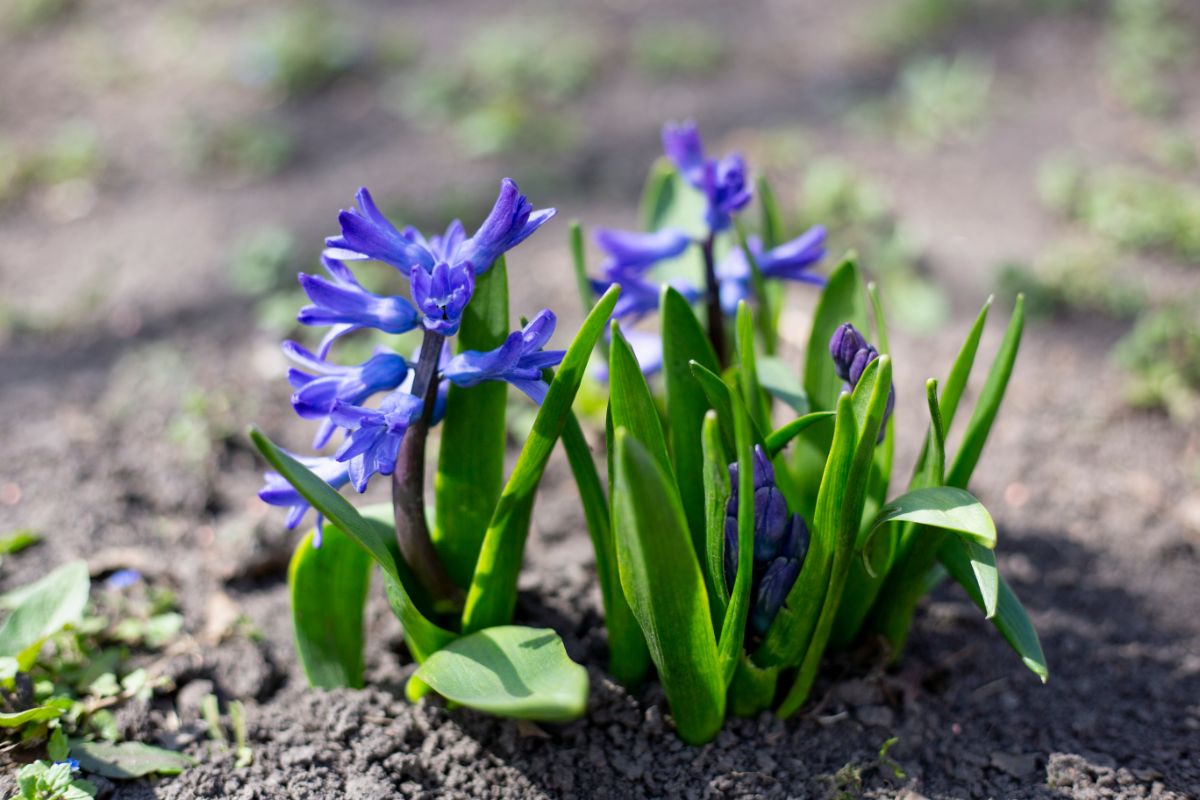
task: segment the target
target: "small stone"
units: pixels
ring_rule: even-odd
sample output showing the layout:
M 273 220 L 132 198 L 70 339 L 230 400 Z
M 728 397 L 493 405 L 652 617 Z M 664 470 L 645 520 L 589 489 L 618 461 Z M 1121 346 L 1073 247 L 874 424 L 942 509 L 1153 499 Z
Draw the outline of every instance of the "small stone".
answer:
M 1023 778 L 1032 775 L 1037 771 L 1040 753 L 1013 754 L 1000 752 L 992 752 L 990 759 L 991 766 L 1017 778 Z

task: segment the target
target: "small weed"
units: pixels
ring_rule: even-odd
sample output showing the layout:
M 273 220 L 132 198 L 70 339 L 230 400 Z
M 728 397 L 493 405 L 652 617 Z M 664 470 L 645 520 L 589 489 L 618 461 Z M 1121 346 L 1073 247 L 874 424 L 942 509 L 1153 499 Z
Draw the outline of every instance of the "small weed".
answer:
M 992 81 L 992 69 L 983 63 L 965 56 L 953 58 L 923 57 L 905 66 L 901 74 L 895 97 L 900 131 L 903 136 L 925 146 L 970 139 L 981 130 L 988 116 Z
M 1108 21 L 1109 77 L 1114 90 L 1122 100 L 1139 113 L 1160 116 L 1172 111 L 1178 103 L 1177 75 L 1194 55 L 1195 47 L 1193 35 L 1179 15 L 1177 0 L 1114 0 Z
M 720 67 L 728 54 L 722 35 L 716 30 L 700 23 L 684 21 L 666 22 L 650 22 L 639 25 L 632 33 L 630 43 L 630 55 L 634 66 L 645 75 L 654 78 L 666 78 L 705 75 L 710 74 Z
M 1140 318 L 1133 329 L 1116 347 L 1116 360 L 1131 374 L 1127 389 L 1127 400 L 1137 406 L 1164 408 L 1174 419 L 1187 423 L 1200 417 L 1200 299 L 1194 297 L 1175 302 Z
M 1116 252 L 1103 242 L 1066 240 L 1046 248 L 1030 265 L 1012 263 L 1002 266 L 998 282 L 1000 291 L 1009 296 L 1025 293 L 1027 307 L 1031 313 L 1048 315 L 1067 312 L 1100 313 L 1115 318 L 1132 318 L 1146 308 L 1147 298 L 1142 287 L 1126 278 L 1118 268 Z
M 190 173 L 199 175 L 214 170 L 246 178 L 259 178 L 274 175 L 285 169 L 292 159 L 295 149 L 295 139 L 282 124 L 270 117 L 262 116 L 215 123 L 192 117 L 181 123 L 172 140 L 177 160 Z
M 295 267 L 300 255 L 296 236 L 286 229 L 275 226 L 266 226 L 250 232 L 236 240 L 227 267 L 227 275 L 235 290 L 244 295 L 255 296 L 266 294 L 280 289 L 293 283 L 295 279 Z
M 255 29 L 248 42 L 243 67 L 243 75 L 249 83 L 265 86 L 283 97 L 291 98 L 311 93 L 324 87 L 349 71 L 361 55 L 349 30 L 333 10 L 314 3 L 302 3 L 274 13 Z

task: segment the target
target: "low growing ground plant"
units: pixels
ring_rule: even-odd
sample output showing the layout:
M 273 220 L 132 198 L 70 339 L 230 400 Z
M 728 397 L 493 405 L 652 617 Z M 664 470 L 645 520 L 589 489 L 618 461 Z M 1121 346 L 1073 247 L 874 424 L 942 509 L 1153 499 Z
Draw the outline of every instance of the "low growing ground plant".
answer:
M 299 311 L 300 323 L 329 327 L 316 352 L 286 341 L 295 411 L 318 424 L 315 449 L 342 437 L 334 456 L 294 457 L 254 430 L 252 439 L 275 469 L 259 496 L 287 508 L 294 528 L 312 507 L 318 524 L 297 547 L 289 574 L 298 654 L 313 686 L 363 685 L 363 609 L 371 570 L 381 566 L 389 598 L 419 667 L 406 689 L 413 700 L 433 691 L 456 703 L 500 715 L 558 722 L 583 714 L 588 676 L 568 658 L 557 633 L 512 625 L 517 579 L 536 486 L 560 436 L 576 481 L 593 546 L 609 636 L 611 673 L 628 687 L 642 683 L 653 665 L 664 687 L 680 737 L 694 744 L 712 739 L 729 713 L 793 715 L 807 700 L 825 651 L 874 634 L 899 656 L 919 597 L 947 573 L 962 585 L 1036 674 L 1048 675 L 1035 631 L 995 566 L 996 529 L 986 509 L 966 489 L 1002 400 L 1024 324 L 1021 298 L 953 459 L 944 447 L 974 363 L 990 305 L 985 305 L 943 384 L 927 383 L 928 429 L 907 492 L 892 494 L 895 393 L 882 304 L 850 255 L 824 278 L 825 230 L 817 225 L 790 239 L 767 181 L 752 182 L 740 156 L 709 157 L 692 123 L 664 129 L 665 159 L 654 165 L 643 201 L 643 231 L 597 230 L 595 238 L 606 257 L 599 276 L 588 275 L 582 226 L 571 227 L 572 253 L 588 316 L 567 351 L 545 351 L 556 320 L 548 308 L 510 334 L 505 254 L 550 219 L 506 180 L 491 214 L 470 238 L 456 220 L 440 238 L 393 226 L 363 188 L 323 254 L 327 276 L 299 276 L 311 303 Z M 593 349 L 607 354 L 607 492 L 572 406 Z M 819 295 L 801 375 L 775 354 L 787 282 L 804 283 Z M 364 327 L 395 336 L 418 330 L 422 341 L 413 360 L 385 347 L 355 367 L 328 360 L 340 337 Z M 507 382 L 541 405 L 507 485 L 503 485 Z M 411 299 L 368 292 L 346 263 L 389 264 L 409 280 Z M 337 492 L 348 483 L 361 492 L 375 475 L 391 477 L 393 504 L 357 510 Z M 425 509 L 425 447 L 430 427 L 442 426 L 431 509 Z M 742 217 L 756 195 L 762 213 L 755 233 Z

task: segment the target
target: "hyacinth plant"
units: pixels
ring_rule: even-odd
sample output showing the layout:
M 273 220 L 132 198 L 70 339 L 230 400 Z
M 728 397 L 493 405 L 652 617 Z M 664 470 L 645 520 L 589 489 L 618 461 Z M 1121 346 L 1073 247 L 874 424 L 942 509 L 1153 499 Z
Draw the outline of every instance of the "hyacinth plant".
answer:
M 297 653 L 311 685 L 325 687 L 363 685 L 363 610 L 372 571 L 378 566 L 410 651 L 421 665 L 406 686 L 411 699 L 434 691 L 453 702 L 500 715 L 547 721 L 571 719 L 585 710 L 588 683 L 586 671 L 570 660 L 555 632 L 512 625 L 517 583 L 535 493 L 551 451 L 564 428 L 578 428 L 570 409 L 592 353 L 618 300 L 619 288 L 605 292 L 566 351 L 545 350 L 555 326 L 555 314 L 545 308 L 516 331 L 510 331 L 505 255 L 553 217 L 554 209 L 536 210 L 507 178 L 492 210 L 471 237 L 457 220 L 442 235 L 426 238 L 414 228 L 399 229 L 380 212 L 366 188 L 357 193 L 357 207 L 340 213 L 341 234 L 329 238 L 322 258 L 327 276 L 301 274 L 300 283 L 312 302 L 298 311 L 301 324 L 328 328 L 315 352 L 288 341 L 283 351 L 297 365 L 288 374 L 296 414 L 317 424 L 314 450 L 337 444 L 333 454 L 301 457 L 282 450 L 255 429 L 250 436 L 276 472 L 268 473 L 260 497 L 269 504 L 288 508 L 287 525 L 294 528 L 314 508 L 317 526 L 298 543 L 289 572 Z M 340 338 L 362 328 L 393 336 L 417 331 L 421 344 L 413 360 L 382 346 L 366 361 L 353 367 L 330 360 Z M 541 407 L 515 467 L 504 484 L 507 384 L 513 384 Z M 362 269 L 396 269 L 407 281 L 410 297 L 377 295 L 363 286 L 348 265 L 378 262 Z M 338 491 L 348 484 L 362 493 L 373 479 L 391 482 L 392 504 L 355 509 Z M 433 476 L 434 508 L 426 509 L 426 442 L 431 427 L 440 426 L 440 448 Z
M 769 709 L 786 718 L 806 703 L 825 652 L 872 637 L 900 655 L 918 599 L 947 574 L 962 586 L 1034 673 L 1044 680 L 1048 673 L 1037 636 L 1025 612 L 995 567 L 995 523 L 967 487 L 1000 406 L 1015 360 L 1024 324 L 1020 298 L 952 459 L 945 446 L 976 357 L 991 302 L 984 306 L 942 385 L 929 379 L 924 444 L 905 492 L 891 498 L 895 401 L 886 325 L 875 286 L 865 285 L 852 254 L 821 278 L 824 231 L 818 227 L 787 240 L 783 217 L 765 180 L 752 187 L 740 157 L 709 158 L 694 125 L 667 125 L 663 135 L 665 156 L 651 171 L 643 201 L 644 232 L 597 230 L 594 239 L 606 257 L 600 277 L 588 275 L 580 226 L 571 230 L 576 272 L 585 307 L 621 288 L 606 344 L 608 496 L 584 440 L 572 429 L 563 438 L 593 541 L 609 639 L 611 673 L 628 686 L 638 685 L 655 667 L 681 738 L 699 744 L 716 735 L 727 713 L 747 715 Z M 787 281 L 800 281 L 819 293 L 800 373 L 778 356 L 782 302 Z M 760 212 L 755 235 L 744 215 L 756 193 Z M 644 329 L 650 314 L 658 313 L 659 331 Z

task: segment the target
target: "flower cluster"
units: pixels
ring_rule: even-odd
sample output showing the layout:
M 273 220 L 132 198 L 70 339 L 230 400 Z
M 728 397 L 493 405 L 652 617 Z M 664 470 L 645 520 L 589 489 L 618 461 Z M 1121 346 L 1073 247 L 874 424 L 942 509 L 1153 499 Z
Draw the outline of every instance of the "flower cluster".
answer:
M 837 376 L 845 382 L 844 391 L 853 391 L 867 366 L 880 356 L 876 347 L 868 342 L 850 323 L 844 323 L 836 329 L 830 341 L 829 347 Z M 879 431 L 879 442 L 886 436 L 887 424 L 895 405 L 895 394 L 894 385 L 890 385 L 884 417 Z
M 751 587 L 750 627 L 753 633 L 760 636 L 766 632 L 782 605 L 799 574 L 809 547 L 810 536 L 806 523 L 798 513 L 789 515 L 785 498 L 777 487 L 774 469 L 763 448 L 757 445 L 754 450 L 753 471 L 754 504 L 753 581 Z M 726 504 L 725 528 L 724 571 L 727 586 L 732 587 L 738 567 L 738 465 L 735 461 L 728 467 L 733 490 Z
M 811 270 L 824 256 L 825 229 L 817 225 L 791 241 L 768 248 L 759 236 L 747 236 L 744 249 L 734 237 L 724 236 L 732 228 L 735 216 L 747 207 L 753 197 L 744 160 L 736 152 L 719 159 L 707 156 L 695 123 L 667 124 L 662 131 L 663 150 L 684 182 L 704 196 L 705 210 L 703 234 L 697 238 L 681 228 L 667 227 L 651 232 L 598 229 L 593 238 L 605 255 L 601 277 L 592 279 L 592 288 L 599 294 L 615 283 L 622 287 L 622 297 L 613 316 L 631 325 L 657 309 L 662 282 L 649 275 L 653 267 L 680 256 L 693 246 L 701 247 L 706 263 L 706 287 L 684 280 L 667 281 L 692 303 L 706 294 L 712 294 L 725 315 L 734 315 L 739 302 L 753 297 L 752 279 L 755 266 L 765 279 L 798 281 L 821 286 L 825 280 Z M 638 349 L 639 361 L 647 374 L 661 369 L 661 348 L 646 344 Z M 717 260 L 714 252 L 720 248 L 724 255 Z
M 456 219 L 441 236 L 426 237 L 413 227 L 398 229 L 378 208 L 366 187 L 356 193 L 357 207 L 339 213 L 340 235 L 328 237 L 322 259 L 327 276 L 300 274 L 299 281 L 310 301 L 296 316 L 301 325 L 329 327 L 315 353 L 290 340 L 282 346 L 287 357 L 297 365 L 287 373 L 294 392 L 291 405 L 300 417 L 320 422 L 312 445 L 319 451 L 341 430 L 344 438 L 334 455 L 300 459 L 303 464 L 336 489 L 349 483 L 362 493 L 373 475 L 392 475 L 405 434 L 418 421 L 436 425 L 450 384 L 469 388 L 485 381 L 509 381 L 539 404 L 547 392 L 542 370 L 560 363 L 564 352 L 544 350 L 553 333 L 557 318 L 548 308 L 541 311 L 520 331 L 513 332 L 501 346 L 489 352 L 465 351 L 453 355 L 446 338 L 457 334 L 475 290 L 476 278 L 487 271 L 500 256 L 522 242 L 554 215 L 555 209 L 536 210 L 512 180 L 504 179 L 492 211 L 470 238 Z M 364 363 L 348 366 L 327 360 L 337 338 L 362 328 L 395 335 L 421 329 L 426 339 L 419 352 L 437 354 L 437 364 L 422 369 L 421 354 L 410 360 L 382 346 Z M 345 262 L 376 261 L 390 265 L 409 281 L 410 297 L 377 295 L 362 286 Z M 308 510 L 309 503 L 277 473 L 268 473 L 259 497 L 270 505 L 288 507 L 287 527 L 295 528 Z M 366 404 L 381 393 L 381 400 L 373 407 Z M 429 381 L 436 381 L 436 392 L 430 390 Z

